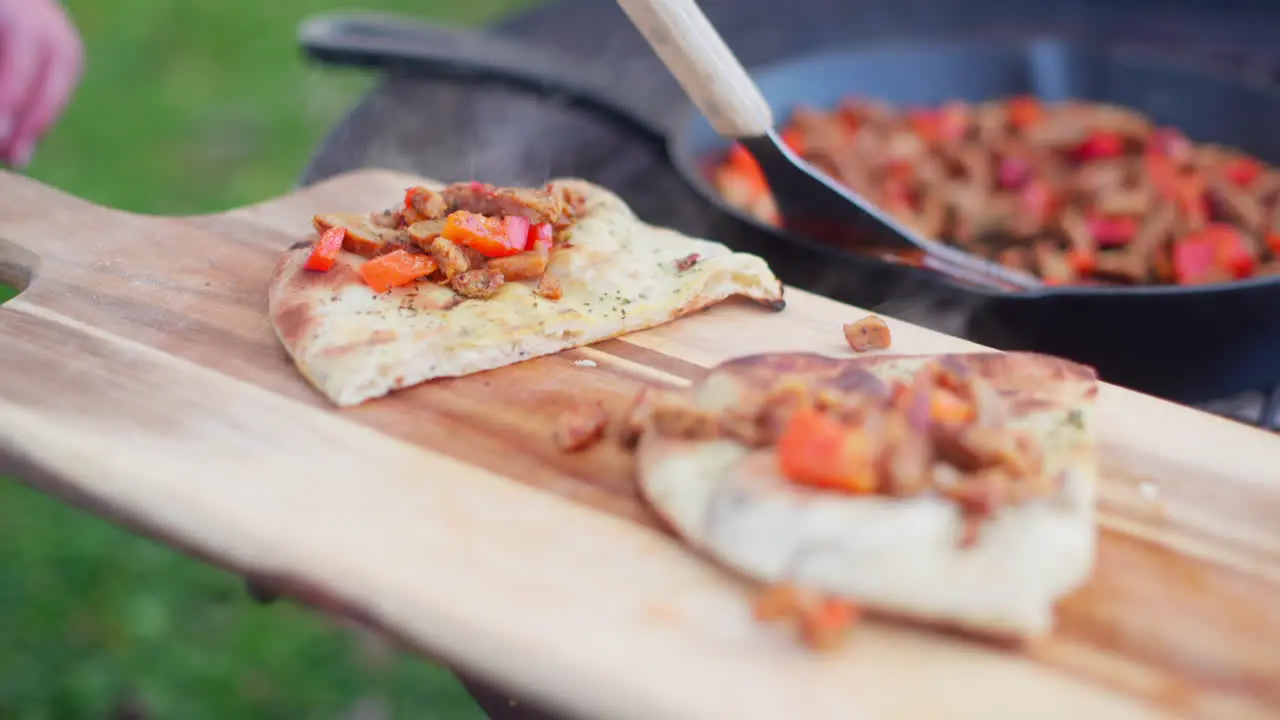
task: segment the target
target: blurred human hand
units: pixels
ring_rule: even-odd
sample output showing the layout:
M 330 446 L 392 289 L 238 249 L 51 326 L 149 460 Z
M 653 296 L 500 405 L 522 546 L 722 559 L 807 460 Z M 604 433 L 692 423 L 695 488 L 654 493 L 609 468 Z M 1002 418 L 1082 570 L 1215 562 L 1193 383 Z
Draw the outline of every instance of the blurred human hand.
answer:
M 20 169 L 28 164 L 38 142 L 62 113 L 82 75 L 84 58 L 83 45 L 78 32 L 58 0 L 0 0 L 0 160 Z

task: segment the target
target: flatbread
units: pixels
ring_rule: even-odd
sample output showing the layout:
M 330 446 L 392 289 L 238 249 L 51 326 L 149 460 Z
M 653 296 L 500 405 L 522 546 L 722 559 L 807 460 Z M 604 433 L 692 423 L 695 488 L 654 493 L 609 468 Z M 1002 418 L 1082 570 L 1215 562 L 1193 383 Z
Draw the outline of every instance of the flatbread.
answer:
M 782 284 L 760 257 L 730 251 L 726 246 L 642 223 L 616 194 L 581 180 L 559 179 L 552 182 L 579 192 L 586 200 L 585 210 L 566 234 L 571 246 L 556 250 L 546 273 L 559 280 L 564 294 L 557 301 L 538 296 L 531 282 L 508 282 L 492 299 L 465 299 L 446 286 L 424 281 L 378 294 L 362 282 L 357 270 L 366 259 L 345 251 L 332 271 L 320 273 L 303 270 L 312 243 L 301 243 L 284 253 L 268 287 L 269 316 L 280 340 L 304 376 L 337 406 L 348 406 L 435 378 L 462 376 L 577 347 L 669 322 L 738 294 L 780 310 L 784 304 Z M 695 253 L 699 257 L 693 266 L 681 270 L 678 261 Z M 421 184 L 434 190 L 443 186 L 428 181 Z
M 942 357 L 984 377 L 1007 401 L 1011 424 L 1030 433 L 1043 447 L 1045 464 L 1060 484 L 1049 496 L 1003 509 L 984 525 L 975 546 L 960 547 L 965 524 L 957 504 L 932 494 L 905 498 L 847 495 L 797 486 L 781 476 L 773 448 L 751 449 L 732 440 L 681 440 L 646 432 L 637 450 L 641 491 L 651 505 L 689 544 L 731 568 L 763 583 L 787 582 L 847 598 L 884 612 L 1002 637 L 1031 637 L 1051 630 L 1053 603 L 1085 581 L 1093 566 L 1096 538 L 1095 509 L 1096 466 L 1092 414 L 1097 379 L 1089 368 L 1055 358 L 1031 354 L 982 353 Z M 905 378 L 940 356 L 880 356 L 840 360 L 809 354 L 773 354 L 739 358 L 717 367 L 690 390 L 701 408 L 717 410 L 728 407 L 750 389 L 789 374 L 819 381 L 825 387 L 874 389 L 893 378 Z

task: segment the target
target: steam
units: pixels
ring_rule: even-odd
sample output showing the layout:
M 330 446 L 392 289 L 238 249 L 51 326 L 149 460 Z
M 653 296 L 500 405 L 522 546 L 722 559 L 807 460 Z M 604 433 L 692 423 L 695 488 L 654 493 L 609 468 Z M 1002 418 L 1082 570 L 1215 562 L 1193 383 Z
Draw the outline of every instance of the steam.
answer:
M 922 326 L 938 332 L 962 337 L 966 334 L 969 321 L 987 302 L 985 298 L 975 294 L 965 293 L 942 284 L 933 276 L 907 272 L 886 281 L 884 273 L 864 289 L 857 287 L 841 266 L 835 264 L 825 276 L 809 283 L 807 290 L 863 307 L 880 315 Z
M 979 310 L 986 301 L 981 298 L 948 293 L 943 295 L 936 289 L 919 282 L 904 282 L 894 288 L 889 297 L 871 308 L 878 314 L 925 327 L 938 332 L 961 337 L 965 336 L 970 320 Z

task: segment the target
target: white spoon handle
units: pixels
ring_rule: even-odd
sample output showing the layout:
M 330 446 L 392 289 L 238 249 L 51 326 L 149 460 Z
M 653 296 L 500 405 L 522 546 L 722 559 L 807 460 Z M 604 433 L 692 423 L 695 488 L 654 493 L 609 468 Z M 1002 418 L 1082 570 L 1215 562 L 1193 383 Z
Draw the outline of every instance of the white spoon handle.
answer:
M 618 3 L 695 104 L 719 134 L 732 138 L 762 136 L 772 129 L 774 122 L 771 109 L 753 81 L 694 0 L 618 0 Z

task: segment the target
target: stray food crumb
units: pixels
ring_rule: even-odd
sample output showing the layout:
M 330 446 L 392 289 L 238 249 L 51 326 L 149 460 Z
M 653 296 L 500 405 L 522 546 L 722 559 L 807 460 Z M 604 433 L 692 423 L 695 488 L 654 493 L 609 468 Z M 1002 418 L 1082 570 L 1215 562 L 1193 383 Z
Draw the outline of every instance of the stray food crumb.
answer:
M 859 320 L 843 326 L 844 336 L 850 348 L 857 352 L 864 352 L 889 348 L 891 344 L 891 335 L 887 323 L 881 318 L 875 315 L 869 315 Z
M 1140 494 L 1147 500 L 1155 500 L 1158 493 L 1158 488 L 1154 483 L 1148 482 L 1141 482 L 1138 487 Z
M 576 406 L 562 413 L 558 419 L 555 430 L 555 439 L 558 447 L 564 452 L 574 452 L 587 448 L 601 439 L 609 419 L 603 407 L 598 403 L 589 403 Z
M 581 359 L 574 361 L 575 365 L 583 367 L 598 367 L 598 362 L 588 359 Z
M 754 599 L 752 611 L 758 621 L 786 621 L 792 623 L 804 644 L 811 649 L 822 652 L 837 650 L 842 645 L 849 632 L 857 623 L 861 614 L 859 608 L 851 602 L 798 588 L 793 585 L 784 583 L 764 588 Z
M 676 269 L 679 273 L 685 271 L 693 267 L 700 259 L 700 255 L 697 253 L 692 253 L 676 261 Z

